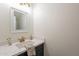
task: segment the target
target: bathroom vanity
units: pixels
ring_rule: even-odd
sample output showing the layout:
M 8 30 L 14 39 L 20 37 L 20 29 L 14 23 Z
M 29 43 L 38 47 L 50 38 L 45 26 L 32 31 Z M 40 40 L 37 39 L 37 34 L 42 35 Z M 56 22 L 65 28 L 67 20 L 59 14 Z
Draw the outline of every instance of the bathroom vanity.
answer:
M 35 47 L 36 56 L 44 56 L 44 43 Z M 28 56 L 27 51 L 24 52 L 18 55 L 19 56 Z
M 13 44 L 9 46 L 9 45 L 0 46 L 0 56 L 28 56 L 27 53 L 27 52 L 26 48 L 22 47 L 18 47 L 17 44 L 21 43 L 19 42 L 15 42 L 17 43 L 13 43 Z M 33 44 L 34 48 L 35 46 L 36 56 L 43 56 L 44 54 L 44 40 L 40 39 L 34 39 L 31 41 L 35 42 Z

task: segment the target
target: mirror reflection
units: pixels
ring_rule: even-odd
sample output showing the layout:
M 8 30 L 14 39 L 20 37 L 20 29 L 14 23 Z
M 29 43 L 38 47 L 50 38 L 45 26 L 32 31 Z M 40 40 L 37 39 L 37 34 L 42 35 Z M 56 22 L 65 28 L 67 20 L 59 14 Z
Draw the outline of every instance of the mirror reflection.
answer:
M 13 8 L 11 8 L 11 20 L 12 18 L 11 23 L 12 32 L 29 32 L 29 30 L 31 30 L 32 25 L 31 22 L 32 24 L 32 19 L 30 14 L 26 12 L 24 12 L 20 10 Z
M 16 30 L 25 30 L 26 26 L 26 21 L 27 23 L 26 19 L 26 16 L 23 14 L 17 11 L 14 11 L 14 18 L 16 25 Z

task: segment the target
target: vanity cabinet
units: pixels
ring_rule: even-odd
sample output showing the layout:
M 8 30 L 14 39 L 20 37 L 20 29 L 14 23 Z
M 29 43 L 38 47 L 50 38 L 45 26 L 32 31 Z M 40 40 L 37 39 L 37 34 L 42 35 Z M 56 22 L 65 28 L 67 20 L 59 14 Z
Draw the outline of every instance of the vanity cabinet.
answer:
M 35 48 L 36 52 L 36 56 L 44 56 L 44 44 L 42 44 L 36 47 Z M 23 53 L 17 56 L 28 56 L 27 53 L 27 51 Z
M 36 56 L 44 56 L 44 44 L 42 44 L 40 45 L 35 48 L 36 52 Z

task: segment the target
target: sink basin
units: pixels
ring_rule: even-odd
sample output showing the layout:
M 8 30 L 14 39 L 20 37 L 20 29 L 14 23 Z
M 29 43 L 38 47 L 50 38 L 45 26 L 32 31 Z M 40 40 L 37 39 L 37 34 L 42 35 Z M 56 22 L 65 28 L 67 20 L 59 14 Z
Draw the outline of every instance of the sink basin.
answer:
M 27 40 L 21 43 L 20 42 L 16 44 L 16 47 L 21 48 L 25 48 L 23 47 L 28 48 L 33 47 L 34 42 L 31 40 Z
M 14 45 L 16 46 L 16 47 L 20 49 L 23 48 L 22 44 L 20 43 L 18 43 Z
M 34 43 L 32 40 L 26 40 L 25 42 L 25 46 L 28 47 L 33 47 Z

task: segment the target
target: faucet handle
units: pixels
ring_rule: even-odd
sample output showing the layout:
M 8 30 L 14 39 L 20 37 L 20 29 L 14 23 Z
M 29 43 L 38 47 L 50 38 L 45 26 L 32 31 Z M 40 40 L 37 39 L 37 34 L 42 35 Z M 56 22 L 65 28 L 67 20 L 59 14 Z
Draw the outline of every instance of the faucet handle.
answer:
M 6 39 L 9 45 L 12 45 L 11 40 L 11 38 L 8 38 Z
M 11 38 L 7 38 L 6 40 L 11 40 Z
M 25 41 L 25 37 L 24 36 L 20 36 L 22 37 L 18 39 L 20 42 L 24 42 Z

